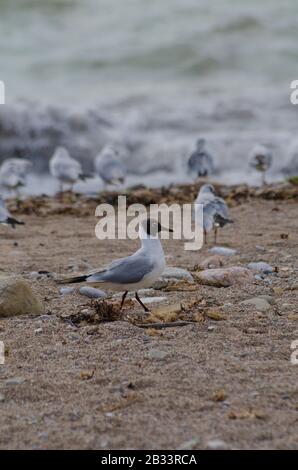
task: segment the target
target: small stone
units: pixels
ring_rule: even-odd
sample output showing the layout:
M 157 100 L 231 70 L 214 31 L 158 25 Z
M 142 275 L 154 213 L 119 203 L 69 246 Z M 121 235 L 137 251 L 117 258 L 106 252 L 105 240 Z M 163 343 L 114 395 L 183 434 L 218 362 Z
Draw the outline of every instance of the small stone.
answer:
M 258 297 L 250 299 L 249 299 L 240 303 L 240 305 L 249 306 L 254 306 L 257 311 L 264 312 L 270 309 L 271 305 L 270 304 L 266 298 Z
M 10 317 L 20 315 L 39 315 L 43 313 L 43 307 L 40 301 L 33 292 L 29 284 L 21 278 L 3 275 L 0 274 L 0 317 Z
M 4 395 L 0 394 L 0 403 L 5 401 L 5 399 Z
M 74 292 L 75 290 L 75 288 L 73 287 L 61 287 L 59 291 L 61 295 L 68 295 Z
M 204 315 L 210 319 L 217 321 L 224 320 L 226 319 L 226 317 L 223 313 L 223 311 L 219 308 L 209 307 L 211 308 L 206 309 L 204 313 Z
M 254 277 L 250 270 L 242 267 L 234 266 L 236 267 L 225 268 L 211 269 L 205 270 L 195 274 L 196 278 L 198 282 L 204 285 L 208 285 L 216 287 L 228 287 L 234 285 L 243 284 L 254 281 Z
M 270 274 L 274 272 L 274 268 L 272 266 L 265 262 L 251 262 L 253 263 L 249 263 L 247 267 L 251 270 L 257 273 Z
M 221 257 L 217 255 L 213 256 L 212 256 L 203 261 L 199 266 L 199 268 L 203 270 L 208 269 L 210 269 L 219 268 L 223 266 L 223 261 Z
M 39 273 L 36 271 L 31 272 L 29 274 L 29 278 L 34 279 L 38 279 L 39 277 Z
M 207 330 L 212 332 L 213 330 L 214 332 L 215 327 L 213 326 L 209 326 L 208 325 Z
M 97 334 L 99 330 L 98 331 L 98 326 L 94 325 L 92 326 L 90 326 L 86 327 L 86 331 L 87 335 L 93 335 Z
M 207 449 L 214 450 L 222 450 L 227 449 L 227 445 L 223 440 L 217 439 L 212 440 L 208 441 L 206 445 Z
M 25 382 L 25 379 L 21 377 L 13 377 L 15 378 L 11 378 L 4 381 L 4 384 L 8 386 L 20 385 L 21 384 Z
M 92 370 L 82 370 L 80 374 L 80 378 L 83 380 L 89 380 L 93 378 L 95 370 L 94 369 Z
M 189 282 L 194 282 L 193 276 L 190 273 L 190 272 L 184 269 L 175 267 L 166 267 L 160 279 L 163 280 L 176 280 L 178 281 L 185 280 Z
M 86 315 L 93 313 L 92 312 L 90 309 L 86 308 L 87 309 L 82 309 L 80 312 L 81 314 Z
M 167 300 L 167 297 L 163 296 L 164 297 L 159 296 L 161 297 L 154 296 L 156 297 L 143 297 L 142 296 L 141 301 L 146 304 L 159 303 L 164 301 Z M 135 301 L 136 301 L 136 299 L 132 299 Z
M 281 287 L 274 287 L 273 290 L 276 295 L 280 296 L 284 293 L 284 289 Z
M 167 352 L 156 349 L 153 349 L 149 351 L 148 355 L 151 359 L 158 360 L 163 360 L 168 357 L 168 353 Z
M 216 392 L 212 395 L 211 400 L 217 402 L 222 402 L 226 400 L 227 396 L 227 394 L 225 390 L 224 389 L 220 389 L 216 391 L 214 391 Z
M 273 297 L 269 295 L 259 295 L 258 297 L 262 299 L 265 299 L 269 304 L 274 305 L 276 303 L 274 297 Z
M 79 292 L 80 294 L 92 299 L 104 298 L 108 295 L 103 291 L 92 287 L 84 286 L 79 289 Z
M 35 334 L 39 334 L 43 332 L 43 329 L 42 328 L 38 328 L 34 330 L 34 332 Z
M 266 251 L 266 248 L 265 247 L 260 245 L 256 245 L 256 247 L 255 247 L 257 251 L 264 252 Z
M 237 250 L 235 249 L 224 247 L 214 247 L 210 249 L 210 252 L 216 254 L 216 255 L 229 256 L 233 256 L 237 254 Z
M 288 303 L 283 303 L 280 308 L 281 308 L 282 311 L 288 311 L 294 309 L 292 305 Z
M 183 444 L 179 445 L 177 449 L 180 450 L 190 450 L 195 449 L 196 445 L 197 447 L 199 443 L 199 439 L 195 438 L 191 439 L 182 443 Z

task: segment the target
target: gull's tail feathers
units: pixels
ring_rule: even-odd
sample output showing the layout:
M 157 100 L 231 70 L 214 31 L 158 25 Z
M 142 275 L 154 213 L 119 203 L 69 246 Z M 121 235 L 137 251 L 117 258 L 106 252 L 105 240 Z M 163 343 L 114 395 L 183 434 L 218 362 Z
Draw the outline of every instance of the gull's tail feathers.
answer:
M 214 218 L 216 224 L 220 227 L 222 227 L 227 224 L 231 224 L 235 222 L 231 219 L 229 219 L 222 217 L 220 214 L 216 214 Z
M 91 173 L 83 173 L 79 175 L 79 179 L 83 181 L 87 180 L 85 179 L 90 179 L 94 177 L 95 176 Z
M 14 217 L 8 217 L 6 221 L 7 224 L 13 226 L 11 227 L 15 229 L 15 226 L 18 225 L 25 225 L 25 223 L 21 221 L 17 221 L 19 220 L 12 218 Z
M 67 278 L 62 279 L 55 281 L 59 284 L 65 284 L 80 283 L 85 282 L 89 276 L 90 275 L 81 275 L 83 276 L 79 276 Z

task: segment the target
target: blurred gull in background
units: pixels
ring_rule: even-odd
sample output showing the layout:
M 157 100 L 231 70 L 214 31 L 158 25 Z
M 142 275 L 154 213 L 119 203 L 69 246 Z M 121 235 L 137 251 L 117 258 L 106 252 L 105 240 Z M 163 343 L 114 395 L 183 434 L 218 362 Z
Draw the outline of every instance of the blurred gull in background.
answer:
M 0 168 L 0 186 L 6 190 L 11 191 L 15 191 L 18 196 L 19 194 L 19 188 L 25 186 L 26 182 L 26 177 L 28 172 L 28 168 L 33 164 L 29 160 L 16 158 L 11 158 L 4 160 Z
M 89 175 L 84 174 L 80 163 L 69 155 L 69 152 L 63 147 L 57 147 L 52 157 L 49 162 L 50 172 L 52 176 L 59 180 L 60 184 L 60 191 L 63 192 L 63 184 L 70 184 L 72 190 L 75 183 L 79 180 L 85 180 Z
M 225 201 L 221 198 L 215 195 L 214 187 L 210 184 L 204 184 L 201 188 L 197 197 L 195 204 L 203 204 L 203 225 L 205 244 L 207 243 L 207 233 L 213 229 L 214 229 L 214 232 L 215 244 L 217 240 L 217 232 L 219 227 L 222 227 L 229 223 L 233 223 L 229 216 L 229 211 Z M 196 206 L 196 210 L 200 209 Z
M 250 165 L 258 171 L 262 173 L 262 184 L 265 185 L 266 183 L 266 174 L 267 172 L 270 168 L 272 164 L 272 154 L 269 148 L 264 145 L 260 144 L 256 144 L 253 148 L 250 153 Z
M 21 222 L 14 218 L 12 216 L 5 206 L 5 203 L 3 199 L 0 194 L 0 224 L 6 225 L 10 225 L 13 229 L 17 225 L 24 225 L 24 222 Z
M 111 145 L 106 145 L 102 150 L 97 156 L 94 163 L 96 172 L 101 178 L 105 185 L 110 184 L 112 185 L 123 184 L 125 180 L 126 176 L 126 169 L 123 163 L 119 159 L 119 151 Z
M 214 172 L 214 167 L 213 158 L 210 153 L 205 150 L 205 139 L 199 139 L 196 145 L 196 149 L 189 158 L 188 163 L 188 169 L 189 173 L 194 175 L 197 179 L 199 177 L 204 177 L 208 176 Z

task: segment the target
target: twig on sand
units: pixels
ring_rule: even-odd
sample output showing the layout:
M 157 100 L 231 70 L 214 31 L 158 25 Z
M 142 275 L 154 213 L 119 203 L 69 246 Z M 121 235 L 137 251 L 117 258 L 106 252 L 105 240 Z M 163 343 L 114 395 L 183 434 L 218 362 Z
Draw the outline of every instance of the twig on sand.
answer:
M 189 325 L 194 323 L 195 322 L 187 321 L 178 321 L 176 322 L 172 322 L 158 323 L 160 322 L 154 323 L 136 323 L 135 326 L 137 326 L 141 328 L 151 328 L 160 329 L 173 327 L 177 327 Z

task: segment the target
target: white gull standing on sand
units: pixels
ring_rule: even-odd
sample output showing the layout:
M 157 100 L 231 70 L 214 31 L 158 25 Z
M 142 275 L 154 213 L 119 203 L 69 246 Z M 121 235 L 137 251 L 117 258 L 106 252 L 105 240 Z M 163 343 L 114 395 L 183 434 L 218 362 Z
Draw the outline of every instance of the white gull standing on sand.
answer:
M 19 188 L 25 186 L 27 173 L 29 168 L 32 164 L 29 160 L 20 158 L 9 158 L 4 160 L 0 168 L 0 186 L 10 191 L 15 191 L 18 195 Z
M 79 180 L 85 180 L 88 176 L 84 174 L 80 162 L 79 162 L 70 156 L 68 151 L 63 147 L 57 147 L 49 163 L 50 172 L 53 177 L 57 179 L 60 183 L 60 191 L 63 192 L 63 184 L 70 184 L 72 190 L 75 183 Z
M 269 148 L 264 145 L 260 144 L 256 144 L 251 150 L 249 160 L 250 158 L 250 165 L 258 171 L 262 173 L 262 184 L 266 184 L 266 173 L 269 169 L 271 167 L 272 161 L 272 154 Z
M 96 172 L 101 178 L 105 184 L 113 184 L 111 185 L 119 184 L 123 184 L 125 180 L 126 174 L 126 170 L 124 165 L 119 159 L 119 154 L 118 150 L 111 145 L 106 145 L 96 157 L 94 163 Z
M 158 237 L 158 233 L 163 230 L 172 232 L 174 230 L 164 228 L 157 221 L 148 218 L 140 223 L 139 232 L 139 236 L 142 245 L 140 249 L 133 254 L 127 257 L 115 260 L 105 268 L 88 274 L 76 277 L 64 279 L 58 282 L 64 284 L 85 282 L 109 289 L 124 292 L 122 298 L 121 309 L 123 305 L 128 291 L 134 291 L 136 299 L 142 306 L 147 313 L 149 310 L 143 303 L 136 292 L 140 289 L 151 287 L 163 272 L 165 268 L 165 258 L 161 242 Z
M 188 162 L 188 170 L 190 174 L 193 174 L 196 178 L 200 177 L 204 177 L 208 176 L 214 172 L 214 167 L 213 158 L 210 153 L 205 150 L 205 139 L 199 139 L 196 145 L 196 149 L 190 156 Z
M 225 201 L 221 198 L 215 195 L 214 187 L 210 184 L 204 184 L 201 188 L 194 204 L 199 204 L 203 205 L 203 225 L 205 245 L 207 242 L 207 233 L 213 229 L 214 230 L 215 244 L 217 240 L 217 234 L 218 228 L 223 226 L 229 223 L 233 223 L 229 216 L 229 211 Z
M 0 194 L 0 224 L 6 225 L 10 225 L 13 229 L 17 225 L 24 225 L 24 222 L 19 221 L 13 217 L 6 207 L 5 203 L 3 199 Z

